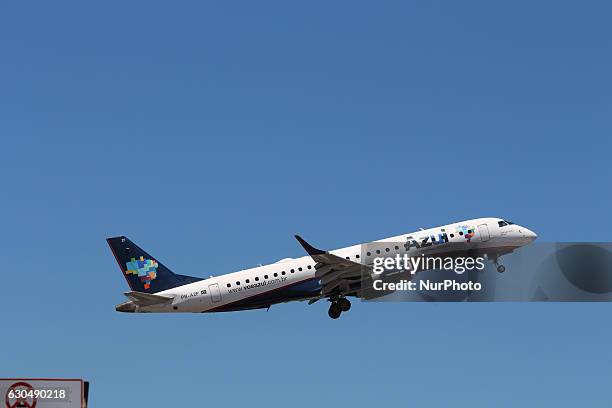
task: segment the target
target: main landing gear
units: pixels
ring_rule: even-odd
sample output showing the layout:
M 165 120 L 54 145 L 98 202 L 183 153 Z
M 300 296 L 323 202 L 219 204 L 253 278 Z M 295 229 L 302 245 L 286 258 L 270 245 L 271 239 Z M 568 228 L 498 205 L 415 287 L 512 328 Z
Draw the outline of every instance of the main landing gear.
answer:
M 330 318 L 335 319 L 339 318 L 342 312 L 346 312 L 350 310 L 351 304 L 349 300 L 343 297 L 344 298 L 340 298 L 333 300 L 331 300 L 331 304 L 329 309 L 328 314 Z

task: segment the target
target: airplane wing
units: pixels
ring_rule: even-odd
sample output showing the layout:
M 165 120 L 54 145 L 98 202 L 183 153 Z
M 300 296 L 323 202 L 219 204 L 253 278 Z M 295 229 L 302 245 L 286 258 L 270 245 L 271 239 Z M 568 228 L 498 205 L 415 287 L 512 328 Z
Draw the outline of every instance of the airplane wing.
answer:
M 361 280 L 363 271 L 366 266 L 361 264 L 318 249 L 312 246 L 298 235 L 294 236 L 316 263 L 315 268 L 315 277 L 320 279 L 323 297 L 338 295 L 351 295 L 356 293 L 361 287 Z
M 151 306 L 156 304 L 160 304 L 172 301 L 173 297 L 161 295 L 151 294 L 140 292 L 134 291 L 130 291 L 123 294 L 134 303 L 139 306 Z

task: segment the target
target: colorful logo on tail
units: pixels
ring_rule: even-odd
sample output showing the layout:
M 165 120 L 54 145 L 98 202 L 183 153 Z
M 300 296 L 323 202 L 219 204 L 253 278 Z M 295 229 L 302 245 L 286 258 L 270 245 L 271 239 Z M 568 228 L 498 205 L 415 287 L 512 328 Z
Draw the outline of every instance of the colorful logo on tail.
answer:
M 137 275 L 140 279 L 144 286 L 144 289 L 149 289 L 151 281 L 157 278 L 157 272 L 158 264 L 155 260 L 145 259 L 141 255 L 140 259 L 132 258 L 126 264 L 126 275 L 131 275 L 129 274 Z

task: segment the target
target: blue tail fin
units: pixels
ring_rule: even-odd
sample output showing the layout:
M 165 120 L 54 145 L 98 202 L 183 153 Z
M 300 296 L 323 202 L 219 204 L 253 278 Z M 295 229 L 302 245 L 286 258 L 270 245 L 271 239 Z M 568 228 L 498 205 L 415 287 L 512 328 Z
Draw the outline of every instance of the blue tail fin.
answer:
M 148 293 L 155 293 L 194 282 L 201 281 L 201 278 L 175 274 L 162 264 L 127 238 L 123 236 L 106 239 L 123 274 L 127 281 L 132 291 Z

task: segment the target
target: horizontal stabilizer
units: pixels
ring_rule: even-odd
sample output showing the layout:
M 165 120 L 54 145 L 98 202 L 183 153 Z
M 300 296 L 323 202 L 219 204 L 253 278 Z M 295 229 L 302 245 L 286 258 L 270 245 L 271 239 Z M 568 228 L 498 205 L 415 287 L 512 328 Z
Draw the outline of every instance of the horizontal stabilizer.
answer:
M 124 292 L 125 296 L 138 306 L 149 306 L 153 305 L 166 303 L 172 301 L 173 297 L 161 295 L 151 294 L 141 292 L 133 291 L 128 292 Z

